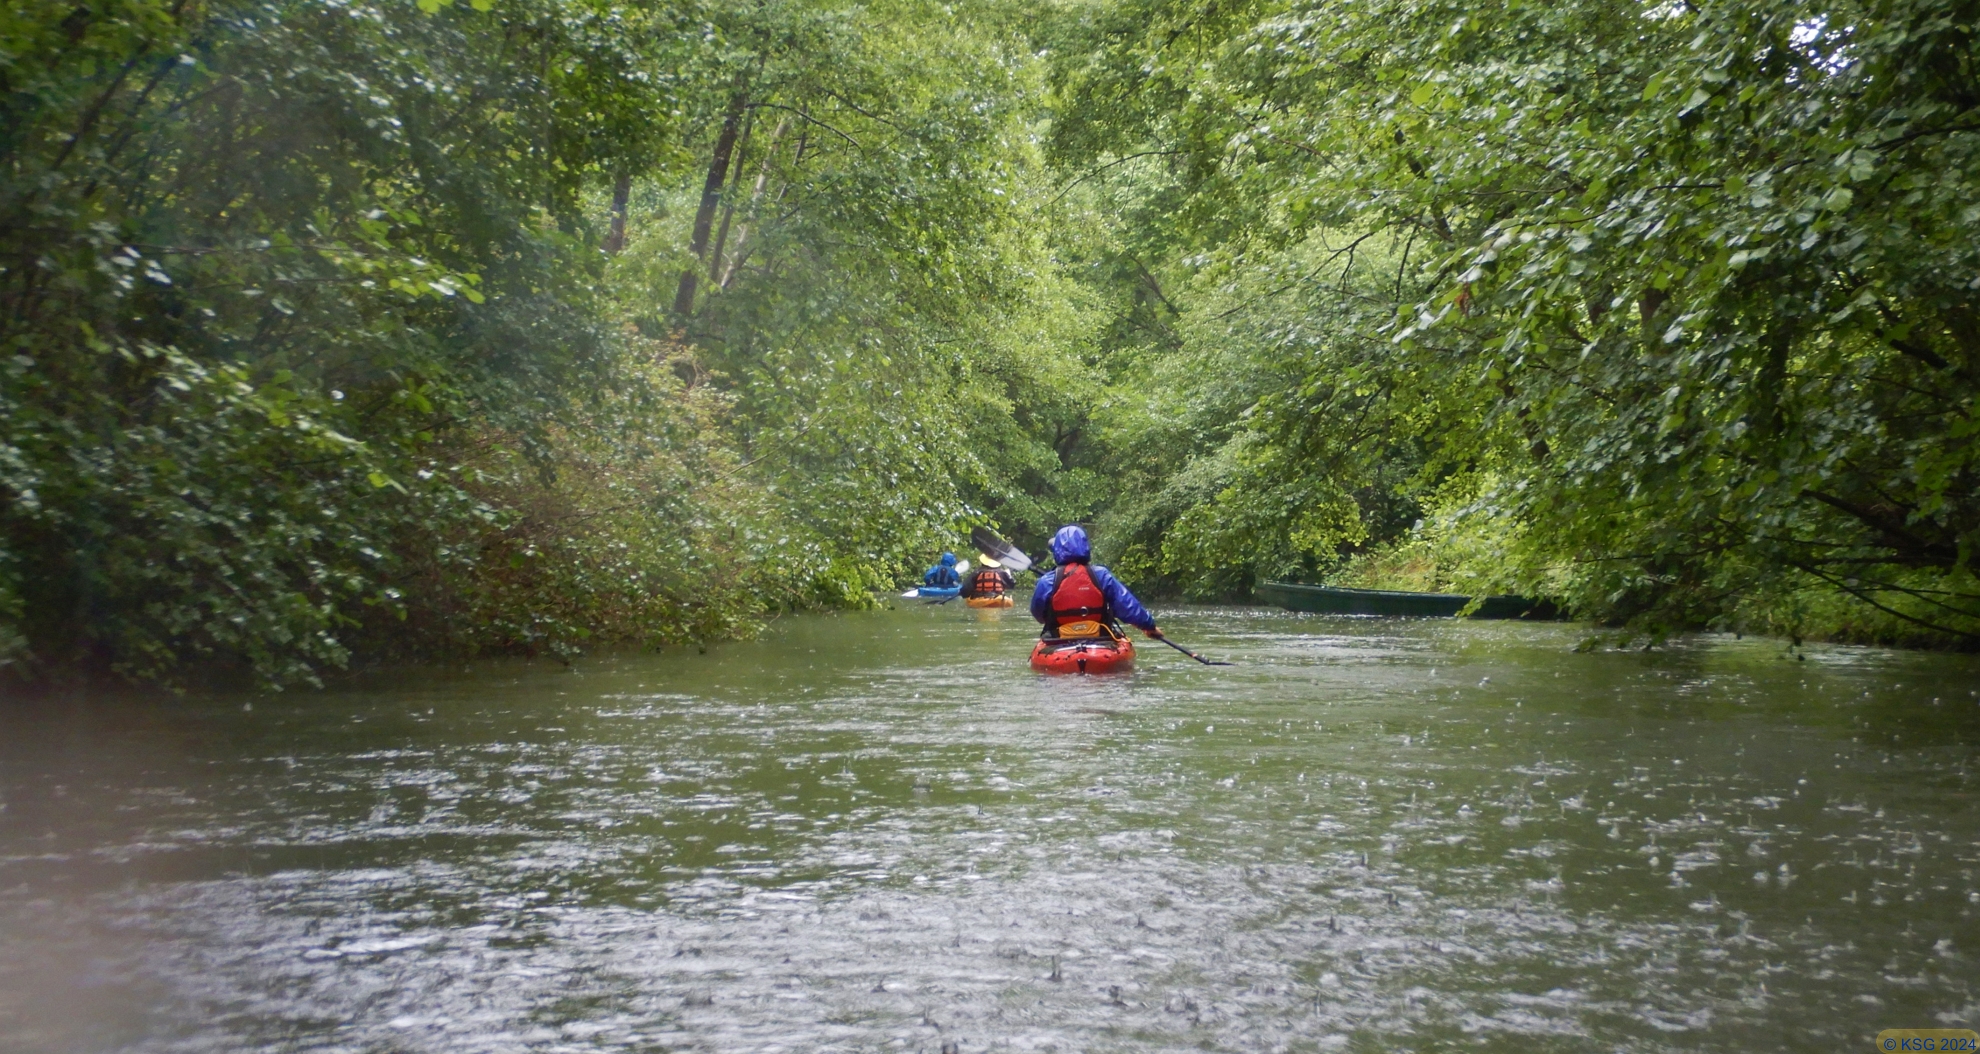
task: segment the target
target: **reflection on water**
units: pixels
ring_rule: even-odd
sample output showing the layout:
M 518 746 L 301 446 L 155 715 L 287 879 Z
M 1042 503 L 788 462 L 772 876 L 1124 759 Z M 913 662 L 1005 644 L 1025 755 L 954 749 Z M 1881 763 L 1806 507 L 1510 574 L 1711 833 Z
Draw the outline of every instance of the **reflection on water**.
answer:
M 1163 623 L 1190 645 L 1243 664 L 1215 670 L 1147 650 L 1133 675 L 1048 680 L 1027 671 L 1028 619 L 943 607 L 788 620 L 764 641 L 686 654 L 394 674 L 359 688 L 282 698 L 72 702 L 0 709 L 0 1036 L 19 1051 L 1010 1050 L 1748 1050 L 1791 1043 L 1849 1050 L 1886 1027 L 1980 1027 L 1979 663 L 1963 658 L 1817 648 L 1797 662 L 1770 642 L 1696 641 L 1656 653 L 1574 654 L 1571 626 L 1333 619 L 1254 611 L 1175 611 Z

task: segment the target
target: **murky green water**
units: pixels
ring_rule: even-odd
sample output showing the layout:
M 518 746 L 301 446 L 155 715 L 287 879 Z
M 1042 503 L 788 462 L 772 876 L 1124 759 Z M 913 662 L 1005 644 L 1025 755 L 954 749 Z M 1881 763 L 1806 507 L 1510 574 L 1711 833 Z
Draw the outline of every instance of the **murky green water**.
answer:
M 1574 654 L 1571 626 L 1328 619 L 1258 611 L 1178 611 L 1163 620 L 1177 638 L 1243 664 L 1214 670 L 1150 648 L 1132 676 L 1046 680 L 1024 669 L 1028 619 L 945 607 L 789 620 L 763 641 L 690 654 L 398 675 L 369 688 L 292 697 L 0 708 L 0 1047 L 22 1051 L 856 1051 L 1479 1050 L 1642 1051 L 1865 1050 L 1882 1027 L 1980 1026 L 1980 665 L 1970 658 L 1821 648 L 1796 662 L 1771 641 L 1694 641 L 1655 654 Z

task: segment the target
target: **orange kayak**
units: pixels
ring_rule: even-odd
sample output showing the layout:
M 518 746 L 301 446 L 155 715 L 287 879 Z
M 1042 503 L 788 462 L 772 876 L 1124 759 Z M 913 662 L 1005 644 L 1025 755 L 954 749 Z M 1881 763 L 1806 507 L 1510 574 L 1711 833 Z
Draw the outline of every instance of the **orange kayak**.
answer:
M 1014 600 L 1009 594 L 1002 595 L 966 598 L 965 602 L 967 606 L 977 608 L 1008 608 L 1014 606 Z
M 1134 647 L 1125 638 L 1041 639 L 1031 653 L 1030 663 L 1033 669 L 1049 673 L 1095 673 L 1124 670 L 1131 666 L 1134 658 Z

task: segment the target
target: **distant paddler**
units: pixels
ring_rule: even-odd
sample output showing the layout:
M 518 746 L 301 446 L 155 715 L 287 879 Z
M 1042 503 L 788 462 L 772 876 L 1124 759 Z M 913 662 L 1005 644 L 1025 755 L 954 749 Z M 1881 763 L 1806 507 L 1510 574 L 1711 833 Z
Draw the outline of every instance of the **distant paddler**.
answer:
M 954 553 L 945 551 L 941 555 L 939 562 L 924 573 L 924 585 L 917 590 L 909 591 L 913 595 L 936 598 L 952 598 L 958 594 L 961 583 L 957 558 Z
M 982 566 L 976 568 L 964 579 L 960 594 L 968 606 L 981 608 L 1014 606 L 1014 601 L 1010 594 L 1015 586 L 1015 576 L 995 559 L 985 553 L 977 558 Z

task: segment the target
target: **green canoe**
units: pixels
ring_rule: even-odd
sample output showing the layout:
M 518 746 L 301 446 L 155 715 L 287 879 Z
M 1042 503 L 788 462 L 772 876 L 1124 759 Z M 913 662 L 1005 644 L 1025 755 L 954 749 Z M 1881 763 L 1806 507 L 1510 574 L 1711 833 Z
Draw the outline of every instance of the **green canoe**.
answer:
M 1473 599 L 1467 595 L 1345 588 L 1282 582 L 1263 582 L 1256 587 L 1255 593 L 1260 600 L 1295 611 L 1320 613 L 1404 617 L 1454 617 Z M 1496 595 L 1484 597 L 1477 609 L 1467 617 L 1482 619 L 1555 618 L 1559 614 L 1551 603 L 1510 595 Z

